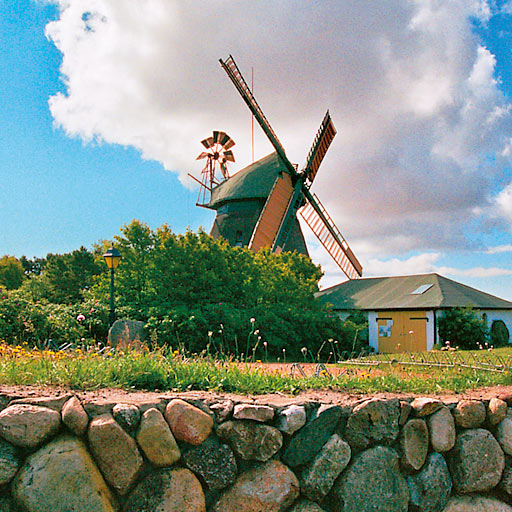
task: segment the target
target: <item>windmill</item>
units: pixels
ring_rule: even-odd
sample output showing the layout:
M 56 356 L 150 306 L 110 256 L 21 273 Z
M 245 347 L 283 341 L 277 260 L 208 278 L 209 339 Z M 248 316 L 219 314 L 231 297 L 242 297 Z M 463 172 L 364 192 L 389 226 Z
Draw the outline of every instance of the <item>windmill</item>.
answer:
M 301 216 L 330 255 L 349 279 L 360 277 L 363 273 L 361 265 L 316 195 L 309 190 L 324 157 L 336 133 L 335 129 L 328 111 L 325 115 L 308 154 L 304 168 L 300 170 L 288 160 L 283 147 L 258 104 L 231 55 L 224 61 L 220 59 L 220 64 L 226 72 L 273 146 L 275 152 L 259 160 L 217 185 L 212 185 L 209 203 L 203 205 L 216 210 L 217 214 L 211 234 L 215 237 L 224 237 L 233 245 L 247 246 L 255 251 L 267 246 L 274 252 L 295 250 L 308 255 L 304 238 L 297 219 L 297 213 Z
M 201 172 L 202 176 L 200 181 L 190 174 L 188 175 L 201 185 L 199 195 L 196 204 L 203 207 L 207 202 L 207 194 L 211 192 L 212 188 L 221 182 L 229 178 L 227 166 L 227 162 L 235 162 L 235 158 L 231 149 L 235 144 L 232 138 L 224 132 L 220 131 L 213 131 L 212 136 L 200 141 L 206 150 L 199 154 L 196 160 L 206 159 L 206 163 Z

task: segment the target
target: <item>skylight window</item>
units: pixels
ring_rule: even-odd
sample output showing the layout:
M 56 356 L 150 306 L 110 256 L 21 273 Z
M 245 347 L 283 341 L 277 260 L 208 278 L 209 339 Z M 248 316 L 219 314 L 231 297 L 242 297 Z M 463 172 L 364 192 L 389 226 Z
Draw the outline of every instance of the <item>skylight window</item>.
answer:
M 420 286 L 412 292 L 411 291 L 411 295 L 420 295 L 424 293 L 428 290 L 434 285 L 432 284 L 425 284 Z

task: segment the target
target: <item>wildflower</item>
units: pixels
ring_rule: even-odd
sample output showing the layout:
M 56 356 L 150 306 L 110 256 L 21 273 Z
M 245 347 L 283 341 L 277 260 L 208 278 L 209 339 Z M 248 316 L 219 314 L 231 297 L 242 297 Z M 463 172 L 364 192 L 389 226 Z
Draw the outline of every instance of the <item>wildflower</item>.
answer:
M 212 331 L 208 331 L 208 337 L 212 337 L 213 333 Z
M 253 317 L 251 318 L 250 319 L 250 323 L 252 323 L 252 325 L 255 321 L 255 318 Z
M 257 330 L 254 331 L 254 335 L 257 336 L 259 333 L 260 332 L 258 328 Z
M 267 347 L 268 344 L 265 340 L 263 343 L 264 347 Z
M 302 347 L 301 350 L 302 354 L 305 355 L 307 351 L 307 348 L 306 347 Z
M 76 318 L 77 321 L 80 322 L 84 321 L 85 320 L 85 316 L 83 314 L 79 314 Z

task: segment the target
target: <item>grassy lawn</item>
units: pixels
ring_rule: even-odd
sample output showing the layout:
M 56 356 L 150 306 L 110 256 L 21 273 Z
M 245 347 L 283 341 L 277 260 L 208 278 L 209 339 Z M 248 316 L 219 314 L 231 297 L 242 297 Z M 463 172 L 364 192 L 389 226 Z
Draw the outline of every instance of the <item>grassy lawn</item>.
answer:
M 479 387 L 512 384 L 512 373 L 508 371 L 494 371 L 476 370 L 458 365 L 440 367 L 428 364 L 432 354 L 414 354 L 412 361 L 425 360 L 421 365 L 403 364 L 386 355 L 368 356 L 367 365 L 355 364 L 327 365 L 327 372 L 317 376 L 306 377 L 292 376 L 290 363 L 277 366 L 263 363 L 249 365 L 203 357 L 187 358 L 177 351 L 173 352 L 167 349 L 102 353 L 77 349 L 70 351 L 39 350 L 21 346 L 14 347 L 1 342 L 0 347 L 0 385 L 43 385 L 60 386 L 77 390 L 88 390 L 108 387 L 130 389 L 183 391 L 188 390 L 207 390 L 249 394 L 260 394 L 276 392 L 295 394 L 301 391 L 316 389 L 329 389 L 344 392 L 403 392 L 424 393 L 461 392 Z M 457 357 L 486 362 L 491 356 L 496 362 L 512 356 L 512 349 L 508 348 L 491 352 L 481 351 L 474 353 L 458 352 Z M 437 360 L 453 361 L 454 353 L 436 352 Z

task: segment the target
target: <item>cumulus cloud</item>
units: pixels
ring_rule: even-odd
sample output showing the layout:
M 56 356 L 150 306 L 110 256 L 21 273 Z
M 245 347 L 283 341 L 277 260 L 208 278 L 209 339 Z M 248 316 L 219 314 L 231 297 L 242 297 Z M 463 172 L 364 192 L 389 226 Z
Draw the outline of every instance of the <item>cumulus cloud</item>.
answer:
M 201 170 L 194 158 L 201 149 L 198 141 L 215 129 L 226 130 L 236 141 L 237 168 L 250 163 L 250 118 L 247 109 L 217 62 L 232 52 L 248 80 L 255 67 L 255 95 L 293 161 L 302 164 L 324 111 L 329 107 L 338 132 L 313 187 L 353 247 L 362 249 L 366 270 L 392 268 L 403 274 L 414 267 L 434 268 L 436 252 L 451 248 L 483 248 L 477 238 L 466 236 L 468 224 L 491 209 L 512 222 L 512 184 L 496 193 L 504 166 L 511 158 L 512 112 L 495 76 L 496 60 L 471 29 L 475 19 L 485 23 L 492 15 L 488 2 L 476 0 L 449 0 L 442 2 L 418 0 L 359 0 L 355 2 L 237 1 L 184 3 L 177 0 L 58 0 L 61 16 L 47 26 L 47 35 L 62 53 L 61 74 L 67 90 L 50 98 L 50 108 L 56 124 L 72 136 L 136 147 L 145 158 L 157 160 L 186 181 L 186 172 Z M 413 250 L 434 251 L 404 262 L 383 257 Z M 260 133 L 256 142 L 257 158 L 272 150 Z

